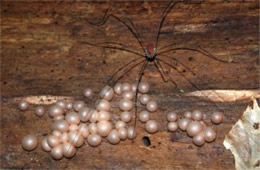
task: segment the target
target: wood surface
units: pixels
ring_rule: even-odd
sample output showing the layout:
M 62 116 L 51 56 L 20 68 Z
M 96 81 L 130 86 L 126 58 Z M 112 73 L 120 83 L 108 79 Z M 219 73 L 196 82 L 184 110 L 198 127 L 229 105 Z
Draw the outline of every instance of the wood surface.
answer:
M 166 54 L 175 57 L 194 71 L 196 75 L 192 74 L 179 64 L 172 62 L 191 81 L 198 87 L 196 89 L 171 67 L 163 66 L 178 84 L 179 89 L 168 83 L 163 82 L 152 62 L 144 73 L 143 79 L 151 84 L 151 95 L 159 104 L 159 110 L 152 114 L 152 118 L 160 121 L 160 131 L 152 135 L 145 132 L 141 123 L 137 124 L 137 137 L 133 143 L 129 140 L 123 141 L 118 145 L 111 145 L 104 138 L 101 145 L 97 147 L 92 147 L 85 145 L 78 149 L 75 158 L 56 161 L 39 147 L 31 152 L 24 151 L 21 147 L 21 140 L 28 133 L 36 134 L 41 139 L 50 132 L 51 120 L 46 113 L 42 118 L 35 117 L 34 112 L 35 105 L 31 105 L 28 111 L 22 112 L 17 109 L 17 97 L 53 95 L 58 96 L 68 96 L 72 98 L 81 98 L 83 89 L 90 86 L 97 94 L 113 73 L 120 67 L 138 56 L 120 50 L 99 48 L 87 45 L 81 42 L 98 43 L 109 41 L 123 43 L 128 48 L 143 53 L 138 43 L 131 33 L 125 26 L 114 19 L 109 20 L 102 26 L 95 26 L 88 24 L 87 20 L 94 22 L 101 21 L 110 3 L 112 7 L 110 12 L 125 21 L 128 16 L 143 38 L 145 46 L 154 42 L 161 12 L 165 9 L 168 1 L 118 1 L 114 3 L 102 1 L 62 1 L 40 0 L 28 1 L 2 0 L 1 5 L 1 126 L 0 132 L 1 142 L 1 168 L 50 168 L 54 169 L 63 168 L 80 169 L 91 168 L 141 168 L 210 169 L 234 169 L 234 158 L 230 151 L 225 149 L 222 143 L 225 136 L 244 111 L 250 100 L 218 103 L 209 101 L 206 96 L 202 97 L 184 97 L 180 91 L 187 92 L 196 90 L 217 89 L 250 90 L 259 88 L 259 4 L 258 0 L 236 1 L 215 0 L 205 1 L 191 1 L 176 5 L 170 12 L 165 20 L 161 31 L 158 48 L 173 43 L 177 46 L 184 46 L 199 45 L 220 59 L 231 62 L 225 63 L 213 60 L 198 53 L 187 51 L 170 52 Z M 166 111 L 175 110 L 182 114 L 185 110 L 199 109 L 205 112 L 209 118 L 212 111 L 219 110 L 224 111 L 225 118 L 223 123 L 217 126 L 212 124 L 207 120 L 207 124 L 212 126 L 217 132 L 218 136 L 216 141 L 200 147 L 194 146 L 191 139 L 183 132 L 169 133 L 166 129 Z M 140 66 L 122 78 L 123 82 L 135 82 L 138 77 Z M 145 146 L 142 140 L 143 136 L 148 136 L 152 142 L 149 147 Z M 93 106 L 95 99 L 90 100 L 84 99 L 88 104 Z M 114 114 L 119 114 L 118 109 L 113 107 Z M 231 61 L 239 62 L 234 65 Z

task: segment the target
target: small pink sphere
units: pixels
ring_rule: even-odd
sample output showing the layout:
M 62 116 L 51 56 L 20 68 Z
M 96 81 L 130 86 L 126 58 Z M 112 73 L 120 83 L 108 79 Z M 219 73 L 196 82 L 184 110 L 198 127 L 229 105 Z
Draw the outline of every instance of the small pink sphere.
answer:
M 122 94 L 122 87 L 121 83 L 117 83 L 114 87 L 114 90 L 115 94 L 120 95 Z
M 86 105 L 84 101 L 79 100 L 77 101 L 73 104 L 73 106 L 74 110 L 78 112 L 81 108 L 85 107 Z
M 140 82 L 138 87 L 138 91 L 141 93 L 143 93 L 143 94 L 148 92 L 150 88 L 149 84 L 146 82 Z
M 103 110 L 104 111 L 110 111 L 111 107 L 111 103 L 108 101 L 104 99 L 100 99 L 102 100 L 98 100 L 96 103 L 96 109 L 99 111 Z
M 57 100 L 56 103 L 56 105 L 62 108 L 63 109 L 67 108 L 66 107 L 66 101 L 64 100 Z
M 152 134 L 157 132 L 159 129 L 159 125 L 157 121 L 155 120 L 150 120 L 146 122 L 145 127 L 145 128 L 147 132 Z
M 87 88 L 83 90 L 83 95 L 88 98 L 89 98 L 93 97 L 94 93 L 92 89 L 88 88 Z
M 133 101 L 124 99 L 121 99 L 119 102 L 119 108 L 123 111 L 130 111 L 133 107 L 134 103 L 133 105 Z
M 133 99 L 135 94 L 133 94 L 135 93 L 131 91 L 127 91 L 122 94 L 122 98 L 128 100 L 132 100 Z
M 53 118 L 53 117 L 61 115 L 63 115 L 64 111 L 63 110 L 60 106 L 54 105 L 50 107 L 49 110 L 49 116 Z
M 18 108 L 22 111 L 27 110 L 29 107 L 29 103 L 25 101 L 22 101 L 18 103 Z
M 220 112 L 214 112 L 211 116 L 211 121 L 215 124 L 219 124 L 223 121 L 223 117 L 224 117 L 222 113 Z
M 144 110 L 140 112 L 138 116 L 139 120 L 144 123 L 150 120 L 150 113 L 146 110 Z
M 186 131 L 188 125 L 191 121 L 192 120 L 185 118 L 181 118 L 183 119 L 179 119 L 177 123 L 178 123 L 178 127 L 183 131 Z
M 45 110 L 43 106 L 37 106 L 35 109 L 35 114 L 40 117 L 44 115 L 43 114 L 45 113 Z
M 189 123 L 187 127 L 187 134 L 191 137 L 193 137 L 200 133 L 202 130 L 202 124 L 200 122 L 196 121 L 193 121 Z
M 122 92 L 131 91 L 132 89 L 132 85 L 128 83 L 123 83 L 121 87 Z
M 197 120 L 198 121 L 203 119 L 203 113 L 199 110 L 194 110 L 192 113 L 192 118 L 193 120 Z
M 142 94 L 139 99 L 141 104 L 146 105 L 151 99 L 149 95 L 147 94 Z
M 110 86 L 105 86 L 102 90 L 99 95 L 100 95 L 101 98 L 109 101 L 113 99 L 114 93 L 113 87 L 112 89 Z
M 178 130 L 178 126 L 177 122 L 169 122 L 167 126 L 167 128 L 170 132 L 174 132 Z
M 124 111 L 126 112 L 123 112 L 121 113 L 120 118 L 123 122 L 127 123 L 131 121 L 132 119 L 132 113 L 130 112 Z
M 192 118 L 192 114 L 191 111 L 185 111 L 184 113 L 184 117 L 190 119 Z
M 203 146 L 205 144 L 205 140 L 204 135 L 203 133 L 200 133 L 193 137 L 193 140 L 192 140 L 195 145 L 199 146 Z
M 207 142 L 213 142 L 216 138 L 217 134 L 216 133 L 211 127 L 208 127 L 203 130 L 204 137 Z
M 168 112 L 167 117 L 167 119 L 169 122 L 173 122 L 177 121 L 178 117 L 176 112 L 172 111 Z
M 36 149 L 36 148 L 38 144 L 38 140 L 36 136 L 34 135 L 28 134 L 30 135 L 25 136 L 22 141 L 22 145 L 23 149 L 28 150 L 26 151 L 31 151 L 35 149 Z
M 155 112 L 158 108 L 158 106 L 156 102 L 152 100 L 148 102 L 146 106 L 147 110 L 151 112 Z

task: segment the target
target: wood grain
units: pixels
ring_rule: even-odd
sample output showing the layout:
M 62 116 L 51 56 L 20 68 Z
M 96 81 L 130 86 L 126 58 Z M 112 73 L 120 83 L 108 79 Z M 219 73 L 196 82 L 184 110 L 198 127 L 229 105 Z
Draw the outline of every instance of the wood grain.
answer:
M 122 142 L 118 145 L 111 145 L 104 139 L 102 144 L 95 148 L 85 145 L 78 149 L 76 156 L 71 159 L 53 160 L 49 154 L 42 151 L 40 147 L 31 152 L 27 152 L 22 149 L 20 144 L 23 136 L 29 133 L 36 134 L 41 139 L 50 132 L 51 119 L 46 115 L 42 118 L 36 117 L 33 112 L 36 106 L 32 104 L 28 111 L 22 112 L 17 109 L 14 97 L 50 95 L 61 96 L 70 96 L 74 98 L 81 98 L 82 90 L 87 86 L 98 92 L 110 77 L 118 68 L 137 56 L 119 50 L 99 48 L 80 43 L 84 42 L 98 43 L 107 41 L 120 42 L 142 53 L 137 41 L 125 26 L 112 19 L 102 26 L 98 27 L 88 24 L 85 19 L 96 22 L 101 20 L 109 4 L 108 2 L 78 1 L 13 1 L 3 0 L 1 4 L 1 126 L 0 134 L 1 138 L 1 168 L 71 168 L 75 169 L 92 168 L 165 168 L 188 169 L 234 169 L 234 159 L 230 151 L 224 149 L 223 143 L 224 137 L 239 118 L 246 106 L 247 102 L 221 103 L 214 103 L 203 100 L 206 98 L 193 98 L 183 97 L 171 83 L 164 83 L 152 62 L 146 71 L 143 79 L 151 84 L 151 95 L 160 105 L 160 110 L 151 116 L 160 122 L 160 131 L 154 135 L 147 134 L 143 128 L 144 124 L 138 123 L 137 129 L 138 136 L 134 143 L 128 140 Z M 199 45 L 209 51 L 220 59 L 240 62 L 236 64 L 225 64 L 208 58 L 198 53 L 183 51 L 166 53 L 170 56 L 175 57 L 195 72 L 195 76 L 179 64 L 175 65 L 200 89 L 233 89 L 237 90 L 248 89 L 259 89 L 259 2 L 255 0 L 241 1 L 231 1 L 214 0 L 198 3 L 180 3 L 170 12 L 165 21 L 160 36 L 158 48 L 173 43 L 178 46 Z M 181 113 L 186 110 L 191 110 L 196 108 L 206 112 L 209 118 L 211 112 L 219 109 L 224 110 L 225 120 L 223 124 L 213 127 L 219 133 L 216 142 L 199 147 L 194 146 L 186 133 L 179 131 L 172 134 L 167 132 L 165 115 L 168 110 L 177 110 Z M 168 2 L 118 1 L 113 6 L 112 13 L 123 19 L 127 17 L 119 12 L 124 10 L 136 26 L 146 45 L 154 41 L 161 13 Z M 166 69 L 178 84 L 179 88 L 185 92 L 197 90 L 173 69 L 164 65 Z M 139 67 L 123 78 L 123 81 L 134 82 L 137 78 Z M 148 148 L 142 143 L 142 136 L 148 136 L 152 144 Z M 91 105 L 95 100 L 86 101 Z M 114 112 L 118 115 L 118 110 L 114 107 Z

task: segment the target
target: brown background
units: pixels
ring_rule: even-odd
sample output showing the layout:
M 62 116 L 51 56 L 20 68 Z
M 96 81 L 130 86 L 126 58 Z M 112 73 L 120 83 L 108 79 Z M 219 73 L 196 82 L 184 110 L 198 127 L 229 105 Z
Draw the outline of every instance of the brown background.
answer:
M 49 154 L 42 151 L 39 146 L 34 152 L 26 152 L 21 148 L 20 143 L 23 136 L 29 133 L 37 134 L 41 138 L 50 132 L 49 128 L 51 121 L 46 114 L 43 118 L 36 117 L 33 112 L 35 105 L 30 106 L 29 111 L 23 112 L 17 110 L 14 97 L 21 97 L 31 95 L 56 95 L 77 97 L 81 95 L 83 88 L 89 87 L 98 92 L 114 72 L 136 56 L 119 50 L 98 48 L 79 43 L 83 41 L 94 43 L 98 43 L 107 41 L 123 43 L 142 53 L 138 43 L 124 26 L 115 20 L 109 20 L 105 25 L 98 27 L 89 25 L 85 19 L 95 22 L 102 20 L 103 14 L 110 4 L 105 2 L 75 1 L 20 1 L 6 0 L 1 2 L 1 131 L 1 168 L 183 168 L 187 169 L 193 168 L 234 169 L 234 160 L 230 151 L 226 150 L 222 144 L 225 136 L 240 116 L 248 103 L 238 101 L 234 103 L 214 103 L 203 100 L 207 97 L 197 98 L 184 98 L 179 95 L 179 90 L 170 83 L 163 83 L 159 74 L 151 62 L 143 78 L 151 84 L 151 95 L 160 105 L 159 111 L 151 115 L 161 123 L 160 131 L 154 135 L 147 134 L 143 129 L 143 125 L 138 123 L 138 136 L 134 143 L 130 141 L 123 141 L 118 145 L 112 146 L 105 140 L 99 147 L 93 148 L 87 145 L 79 148 L 76 156 L 71 159 L 53 160 Z M 238 61 L 238 64 L 226 64 L 212 60 L 200 54 L 187 51 L 171 52 L 167 55 L 176 57 L 196 73 L 196 77 L 179 65 L 176 66 L 193 82 L 201 89 L 259 89 L 259 83 L 259 30 L 259 6 L 258 1 L 228 1 L 214 0 L 195 4 L 182 3 L 177 5 L 168 15 L 162 28 L 158 48 L 173 43 L 177 46 L 187 46 L 191 44 L 200 45 L 219 58 L 228 61 Z M 169 110 L 177 110 L 181 112 L 197 108 L 203 111 L 209 116 L 213 110 L 224 110 L 225 120 L 223 124 L 213 127 L 219 133 L 216 142 L 199 147 L 193 145 L 190 138 L 183 132 L 170 133 L 166 131 L 166 122 L 165 113 Z M 136 2 L 118 1 L 113 7 L 111 12 L 124 20 L 125 16 L 118 11 L 125 11 L 136 26 L 146 45 L 154 42 L 161 12 L 165 9 L 167 1 L 153 2 Z M 184 92 L 196 90 L 184 78 L 168 67 L 164 66 Z M 122 79 L 131 82 L 137 79 L 137 69 Z M 146 147 L 142 142 L 142 136 L 149 136 L 152 146 Z M 212 125 L 207 119 L 206 124 Z

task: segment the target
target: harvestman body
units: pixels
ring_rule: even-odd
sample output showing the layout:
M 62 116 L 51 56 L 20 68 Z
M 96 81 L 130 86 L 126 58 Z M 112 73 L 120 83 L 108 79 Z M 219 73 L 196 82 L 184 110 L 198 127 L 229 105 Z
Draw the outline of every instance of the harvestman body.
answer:
M 178 88 L 177 84 L 171 77 L 167 75 L 166 71 L 162 68 L 162 63 L 172 68 L 179 74 L 185 78 L 190 84 L 198 90 L 201 90 L 192 82 L 179 70 L 172 64 L 163 59 L 169 59 L 181 65 L 194 75 L 197 75 L 183 63 L 178 60 L 177 59 L 167 55 L 165 53 L 172 51 L 185 50 L 196 52 L 201 54 L 211 59 L 224 63 L 236 63 L 238 62 L 221 60 L 205 50 L 199 47 L 193 48 L 195 47 L 177 47 L 173 48 L 174 44 L 170 44 L 159 49 L 158 48 L 158 42 L 160 34 L 161 29 L 165 19 L 173 7 L 180 3 L 184 3 L 184 1 L 179 1 L 175 2 L 170 0 L 167 6 L 161 14 L 160 21 L 158 27 L 156 36 L 154 44 L 150 44 L 145 47 L 142 38 L 138 32 L 136 27 L 127 15 L 121 11 L 118 11 L 126 17 L 126 22 L 113 14 L 109 14 L 110 7 L 106 10 L 105 14 L 101 22 L 97 23 L 94 23 L 87 20 L 88 23 L 92 25 L 99 26 L 104 25 L 110 17 L 115 19 L 119 22 L 123 24 L 132 34 L 135 37 L 143 51 L 143 53 L 136 52 L 126 48 L 121 43 L 111 42 L 106 42 L 94 44 L 87 42 L 80 42 L 86 44 L 93 46 L 105 48 L 115 49 L 128 52 L 136 55 L 140 57 L 134 59 L 129 62 L 115 72 L 109 80 L 108 85 L 121 70 L 125 70 L 113 84 L 114 85 L 110 84 L 112 87 L 126 74 L 139 65 L 143 64 L 139 73 L 139 77 L 137 83 L 137 87 L 141 81 L 143 73 L 147 67 L 148 63 L 153 63 L 160 75 L 164 82 L 170 81 L 172 83 Z M 137 100 L 138 88 L 137 88 L 135 98 L 135 103 Z M 137 105 L 135 105 L 135 114 L 137 119 Z M 127 67 L 132 64 L 133 64 L 129 69 L 125 69 Z M 198 77 L 200 81 L 204 82 L 203 80 Z M 168 79 L 165 78 L 168 77 Z

